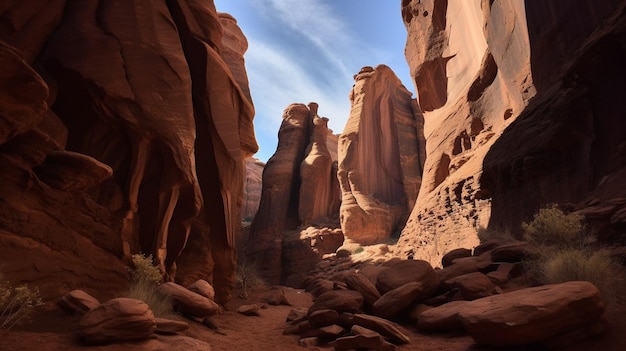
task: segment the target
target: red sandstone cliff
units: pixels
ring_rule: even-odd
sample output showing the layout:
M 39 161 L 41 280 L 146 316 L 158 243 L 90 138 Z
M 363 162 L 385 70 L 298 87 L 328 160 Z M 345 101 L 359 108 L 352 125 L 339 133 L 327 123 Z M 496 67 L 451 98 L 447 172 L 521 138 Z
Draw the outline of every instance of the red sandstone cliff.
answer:
M 257 265 L 266 280 L 273 285 L 283 280 L 283 230 L 295 230 L 298 226 L 312 224 L 319 220 L 324 220 L 338 213 L 340 200 L 335 166 L 327 142 L 332 135 L 327 126 L 327 118 L 317 116 L 318 105 L 313 102 L 308 105 L 300 104 L 291 104 L 284 110 L 282 123 L 279 130 L 279 142 L 275 153 L 268 161 L 263 171 L 262 193 L 258 211 L 251 225 L 246 250 L 247 258 L 253 264 Z
M 375 68 L 365 66 L 355 77 L 355 84 L 350 94 L 351 108 L 350 116 L 339 139 L 339 158 L 338 177 L 341 185 L 342 199 L 340 213 L 342 231 L 346 237 L 362 244 L 371 244 L 384 241 L 403 227 L 419 191 L 424 158 L 423 118 L 415 101 L 391 69 L 384 65 L 380 65 Z
M 623 1 L 572 1 L 565 3 L 530 1 L 491 1 L 403 0 L 402 13 L 408 33 L 405 51 L 425 119 L 426 157 L 422 184 L 416 204 L 399 243 L 402 252 L 438 263 L 442 254 L 452 248 L 473 246 L 477 243 L 476 232 L 480 226 L 516 231 L 521 221 L 526 220 L 540 207 L 552 203 L 572 203 L 571 207 L 591 215 L 602 235 L 614 235 L 615 229 L 624 226 L 624 187 L 619 184 L 623 172 L 626 129 L 621 121 L 626 75 L 621 63 L 625 56 L 624 44 L 626 19 Z
M 125 272 L 122 260 L 137 252 L 153 253 L 166 278 L 187 282 L 201 277 L 213 281 L 220 301 L 227 301 L 235 273 L 234 236 L 240 222 L 245 159 L 257 150 L 252 125 L 253 111 L 242 61 L 245 39 L 232 18 L 218 15 L 212 2 L 171 0 L 159 3 L 138 1 L 27 0 L 4 2 L 0 9 L 0 39 L 3 43 L 1 82 L 4 91 L 2 107 L 3 134 L 0 138 L 2 163 L 0 232 L 3 279 L 34 282 L 50 297 L 79 286 L 98 289 L 123 285 Z M 39 262 L 56 262 L 43 268 Z

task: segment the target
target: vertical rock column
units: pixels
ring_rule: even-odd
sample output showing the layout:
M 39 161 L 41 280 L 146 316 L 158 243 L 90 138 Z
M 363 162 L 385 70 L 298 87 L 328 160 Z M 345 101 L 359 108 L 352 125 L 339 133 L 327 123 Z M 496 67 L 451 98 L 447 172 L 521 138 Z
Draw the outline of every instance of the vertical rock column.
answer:
M 310 110 L 303 104 L 291 104 L 283 111 L 283 120 L 278 135 L 279 141 L 276 152 L 268 161 L 263 172 L 263 184 L 260 204 L 257 214 L 252 223 L 246 251 L 246 264 L 254 265 L 259 271 L 269 284 L 278 284 L 281 278 L 282 232 L 286 226 L 289 218 L 297 221 L 298 199 L 297 194 L 300 187 L 300 167 L 307 144 L 311 118 Z
M 339 162 L 338 173 L 342 194 L 340 216 L 342 229 L 345 236 L 362 244 L 371 244 L 384 241 L 403 226 L 420 186 L 424 151 L 423 131 L 419 129 L 423 124 L 421 115 L 410 93 L 387 66 L 380 65 L 375 68 L 365 66 L 355 77 L 356 82 L 350 94 L 350 98 L 352 105 L 350 115 L 344 130 L 339 139 Z
M 195 148 L 196 170 L 205 205 L 200 220 L 196 222 L 197 229 L 189 240 L 203 245 L 187 245 L 185 252 L 187 256 L 180 268 L 185 272 L 186 281 L 196 278 L 200 266 L 213 267 L 212 278 L 216 293 L 216 301 L 223 304 L 230 299 L 230 292 L 234 284 L 236 266 L 235 237 L 240 225 L 240 214 L 243 195 L 244 160 L 258 149 L 254 135 L 252 122 L 254 109 L 247 90 L 247 80 L 241 56 L 247 47 L 246 39 L 233 21 L 227 18 L 229 26 L 224 28 L 212 2 L 204 3 L 193 1 L 171 0 L 166 2 L 178 29 L 185 56 L 192 76 L 192 91 L 196 133 Z M 233 58 L 235 62 L 227 64 L 223 55 Z M 228 33 L 229 40 L 224 40 L 224 33 Z M 194 257 L 203 259 L 197 262 Z M 239 73 L 234 75 L 231 69 Z

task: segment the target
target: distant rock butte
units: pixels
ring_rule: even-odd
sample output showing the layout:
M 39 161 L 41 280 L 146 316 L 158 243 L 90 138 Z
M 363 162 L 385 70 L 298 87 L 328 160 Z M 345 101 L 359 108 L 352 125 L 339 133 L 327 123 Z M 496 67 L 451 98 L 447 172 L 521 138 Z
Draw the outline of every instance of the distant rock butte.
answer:
M 389 67 L 380 65 L 375 68 L 365 66 L 355 77 L 355 84 L 350 94 L 351 112 L 345 127 L 339 138 L 339 161 L 338 174 L 342 195 L 340 214 L 341 226 L 345 236 L 362 244 L 371 244 L 387 240 L 393 232 L 402 229 L 419 191 L 425 156 L 425 141 L 423 135 L 423 118 L 415 100 Z
M 126 273 L 122 262 L 137 252 L 152 253 L 166 280 L 176 279 L 185 284 L 202 278 L 213 282 L 219 303 L 228 300 L 235 274 L 234 236 L 240 224 L 245 159 L 258 150 L 251 123 L 254 113 L 242 57 L 248 44 L 233 18 L 225 14 L 218 15 L 212 2 L 177 0 L 159 3 L 136 1 L 42 1 L 28 0 L 0 7 L 0 22 L 13 24 L 0 29 L 3 68 L 0 72 L 0 89 L 7 91 L 3 97 L 0 139 L 2 164 L 0 223 L 0 248 L 12 247 L 10 255 L 2 249 L 4 279 L 39 282 L 44 295 L 58 295 L 53 281 L 61 281 L 71 288 L 93 283 L 94 290 L 108 284 L 112 288 L 124 283 Z M 56 268 L 46 264 L 40 267 L 40 262 L 55 262 Z M 60 278 L 57 272 L 69 272 Z
M 336 177 L 336 166 L 327 144 L 331 134 L 327 126 L 328 119 L 317 115 L 318 106 L 315 102 L 307 105 L 301 104 L 291 104 L 284 110 L 282 123 L 279 132 L 279 140 L 276 152 L 268 161 L 263 172 L 263 187 L 258 211 L 251 225 L 247 248 L 248 259 L 258 265 L 265 278 L 272 284 L 281 281 L 283 260 L 283 231 L 296 229 L 300 225 L 307 225 L 319 220 L 325 220 L 339 212 L 339 188 Z
M 623 110 L 625 69 L 617 62 L 626 56 L 626 49 L 616 41 L 625 36 L 624 2 L 615 0 L 603 2 L 577 1 L 555 9 L 547 2 L 509 1 L 492 1 L 404 0 L 402 4 L 402 14 L 408 35 L 405 52 L 425 120 L 426 154 L 422 184 L 415 206 L 398 242 L 402 255 L 425 259 L 437 265 L 443 253 L 458 247 L 473 247 L 478 243 L 476 232 L 481 226 L 519 231 L 519 222 L 528 220 L 539 207 L 552 203 L 572 203 L 572 207 L 601 217 L 599 235 L 615 238 L 617 228 L 625 222 L 624 187 L 618 184 L 622 178 L 626 131 L 620 124 L 616 111 Z M 604 213 L 597 205 L 607 203 L 612 204 Z

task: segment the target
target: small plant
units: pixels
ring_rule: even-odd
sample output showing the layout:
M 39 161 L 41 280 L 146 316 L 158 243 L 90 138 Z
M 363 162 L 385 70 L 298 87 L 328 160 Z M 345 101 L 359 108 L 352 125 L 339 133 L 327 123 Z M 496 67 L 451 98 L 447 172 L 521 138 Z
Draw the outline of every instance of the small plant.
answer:
M 146 256 L 142 254 L 136 254 L 132 256 L 133 267 L 129 268 L 129 272 L 131 276 L 131 281 L 143 281 L 143 280 L 157 284 L 161 281 L 162 275 L 158 268 L 153 263 L 153 259 L 152 255 Z
M 236 277 L 237 283 L 242 289 L 242 294 L 239 296 L 247 300 L 248 298 L 248 289 L 253 288 L 266 286 L 267 285 L 263 279 L 262 279 L 257 267 L 257 266 L 250 264 L 245 256 L 242 256 L 238 261 L 236 273 Z
M 35 309 L 43 305 L 38 289 L 29 289 L 26 285 L 22 285 L 15 287 L 9 284 L 9 282 L 4 282 L 0 284 L 0 329 L 5 329 L 9 330 L 15 326 L 20 325 L 30 320 L 31 316 Z
M 540 258 L 539 269 L 539 278 L 542 284 L 552 284 L 570 281 L 588 281 L 592 283 L 599 289 L 607 303 L 612 302 L 619 287 L 620 283 L 623 278 L 623 270 L 617 262 L 607 253 L 601 250 L 583 250 L 571 248 L 566 249 L 548 250 L 552 253 L 544 255 Z
M 171 319 L 177 316 L 174 312 L 171 297 L 162 294 L 158 292 L 157 288 L 162 278 L 162 274 L 157 267 L 153 265 L 153 259 L 151 255 L 145 256 L 141 254 L 132 255 L 133 267 L 129 268 L 130 278 L 129 292 L 127 297 L 143 301 L 148 305 L 156 317 L 167 318 Z
M 554 206 L 541 209 L 535 215 L 532 221 L 528 223 L 522 223 L 522 227 L 526 241 L 534 245 L 541 246 L 574 247 L 582 247 L 584 242 L 583 233 L 584 233 L 583 216 L 578 214 L 566 214 L 562 211 Z

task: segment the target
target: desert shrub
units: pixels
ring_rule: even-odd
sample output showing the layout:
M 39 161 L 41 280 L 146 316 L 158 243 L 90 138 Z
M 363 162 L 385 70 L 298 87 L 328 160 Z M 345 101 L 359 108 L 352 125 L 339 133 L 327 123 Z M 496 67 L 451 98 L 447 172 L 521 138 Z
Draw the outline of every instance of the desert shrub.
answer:
M 129 272 L 132 280 L 138 280 L 152 282 L 158 284 L 162 278 L 162 274 L 158 268 L 159 267 L 154 266 L 153 259 L 152 255 L 146 256 L 142 254 L 136 254 L 132 256 L 133 267 L 129 268 Z
M 0 282 L 0 329 L 9 329 L 29 321 L 35 309 L 43 305 L 38 289 L 30 289 L 25 285 L 13 286 L 8 282 Z
M 584 241 L 583 232 L 584 234 L 583 216 L 578 214 L 567 214 L 553 206 L 546 208 L 540 209 L 535 215 L 532 221 L 528 223 L 522 223 L 522 227 L 524 234 L 524 239 L 531 244 L 538 246 L 577 247 L 582 247 Z
M 257 265 L 250 263 L 245 256 L 238 258 L 236 273 L 236 279 L 238 287 L 242 288 L 242 292 L 241 296 L 245 299 L 249 298 L 248 297 L 248 289 L 254 288 L 263 287 L 267 286 L 260 273 Z
M 130 278 L 129 291 L 127 297 L 143 301 L 148 305 L 156 317 L 167 318 L 171 319 L 177 316 L 174 312 L 171 297 L 158 292 L 157 288 L 162 278 L 162 275 L 158 267 L 154 266 L 152 255 L 146 256 L 142 254 L 132 255 L 133 267 L 129 268 Z
M 539 259 L 538 270 L 540 282 L 544 284 L 549 284 L 560 283 L 570 281 L 588 281 L 594 284 L 600 291 L 605 301 L 610 304 L 615 298 L 615 293 L 619 290 L 623 283 L 624 276 L 623 268 L 606 252 L 602 250 L 584 250 L 573 248 L 559 249 L 547 250 Z
M 509 228 L 503 229 L 486 228 L 481 226 L 478 229 L 477 233 L 480 243 L 485 243 L 489 241 L 508 242 L 512 242 L 518 240 L 514 236 Z

